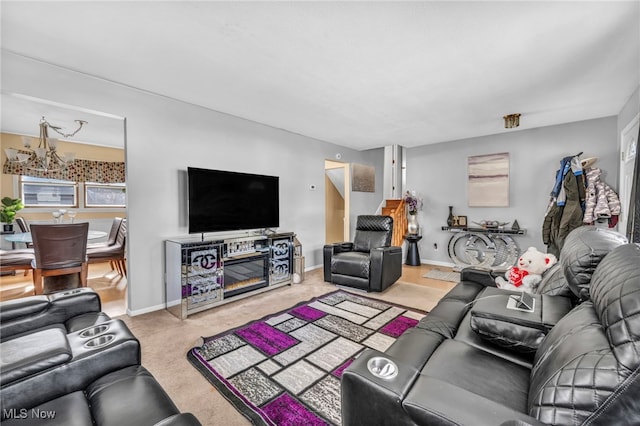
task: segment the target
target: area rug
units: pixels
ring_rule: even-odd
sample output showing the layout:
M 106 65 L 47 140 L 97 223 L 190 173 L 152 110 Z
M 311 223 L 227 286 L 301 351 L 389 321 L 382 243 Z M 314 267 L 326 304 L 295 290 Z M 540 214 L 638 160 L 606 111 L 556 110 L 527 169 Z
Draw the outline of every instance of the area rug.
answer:
M 361 352 L 368 348 L 384 351 L 406 330 L 415 326 L 426 313 L 344 291 L 336 291 L 299 304 L 286 310 L 214 336 L 204 338 L 202 346 L 193 348 L 187 354 L 188 359 L 218 390 L 238 410 L 256 425 L 341 425 L 340 380 L 343 372 Z
M 443 271 L 436 269 L 432 269 L 426 273 L 423 277 L 428 278 L 447 281 L 456 282 L 460 282 L 460 273 L 453 271 Z

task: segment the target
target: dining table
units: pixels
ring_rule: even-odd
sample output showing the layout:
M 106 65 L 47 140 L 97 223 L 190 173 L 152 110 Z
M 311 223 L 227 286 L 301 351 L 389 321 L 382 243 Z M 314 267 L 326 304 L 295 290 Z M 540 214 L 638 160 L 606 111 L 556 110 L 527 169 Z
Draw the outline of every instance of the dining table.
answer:
M 5 236 L 4 239 L 7 241 L 15 243 L 33 243 L 32 237 L 30 232 L 24 232 L 22 233 L 18 233 Z M 94 230 L 89 230 L 88 233 L 87 239 L 90 240 L 102 238 L 107 236 L 108 234 L 107 232 Z

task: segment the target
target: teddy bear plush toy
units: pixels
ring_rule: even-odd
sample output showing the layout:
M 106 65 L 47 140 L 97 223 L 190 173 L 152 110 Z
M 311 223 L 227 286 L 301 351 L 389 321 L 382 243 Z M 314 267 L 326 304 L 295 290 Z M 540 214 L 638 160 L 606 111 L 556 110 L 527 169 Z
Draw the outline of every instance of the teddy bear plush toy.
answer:
M 504 278 L 500 276 L 495 279 L 496 284 L 498 288 L 511 290 L 524 291 L 532 294 L 542 279 L 542 274 L 557 262 L 557 258 L 552 254 L 539 252 L 535 247 L 529 247 L 520 257 L 515 266 L 511 267 L 505 274 Z

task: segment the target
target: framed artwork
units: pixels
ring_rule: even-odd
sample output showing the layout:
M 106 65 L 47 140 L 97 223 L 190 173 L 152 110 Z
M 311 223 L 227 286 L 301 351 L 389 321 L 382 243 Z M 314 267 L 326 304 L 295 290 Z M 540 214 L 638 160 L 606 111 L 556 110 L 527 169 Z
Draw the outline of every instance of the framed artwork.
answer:
M 467 191 L 469 207 L 509 207 L 509 153 L 499 153 L 493 154 L 468 157 L 468 189 Z
M 352 191 L 363 192 L 375 192 L 375 168 L 371 166 L 353 163 L 351 172 L 352 180 Z
M 453 216 L 453 222 L 452 227 L 468 227 L 467 216 L 464 216 L 456 215 L 457 216 Z

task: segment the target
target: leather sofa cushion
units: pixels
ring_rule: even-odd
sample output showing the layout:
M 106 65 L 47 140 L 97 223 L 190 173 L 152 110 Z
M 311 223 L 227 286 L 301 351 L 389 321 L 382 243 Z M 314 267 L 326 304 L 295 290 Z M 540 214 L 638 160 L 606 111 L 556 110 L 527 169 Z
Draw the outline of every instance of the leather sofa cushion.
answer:
M 4 301 L 0 310 L 0 323 L 2 323 L 16 319 L 30 316 L 44 311 L 49 308 L 49 298 L 46 296 L 40 295 L 42 296 L 35 296 Z
M 511 409 L 523 413 L 527 411 L 527 398 L 529 386 L 530 369 L 507 361 L 484 351 L 452 339 L 446 339 L 433 354 L 417 379 L 405 402 L 411 402 L 418 405 L 422 403 L 429 404 L 424 398 L 425 383 L 431 378 L 438 379 L 451 385 L 456 389 L 482 396 L 497 403 L 505 405 Z M 454 402 L 456 397 L 452 394 L 447 396 Z M 466 409 L 464 402 L 457 408 Z
M 536 353 L 531 378 L 528 412 L 542 422 L 554 424 L 581 424 L 599 406 L 605 403 L 612 395 L 612 391 L 629 372 L 619 368 L 611 350 L 608 340 L 596 315 L 591 302 L 583 302 L 563 318 L 549 333 Z
M 36 407 L 19 409 L 15 411 L 16 414 L 2 420 L 2 426 L 23 426 L 27 424 L 40 424 L 48 426 L 94 426 L 92 419 L 90 410 L 83 392 L 81 391 L 76 391 L 40 405 Z
M 384 353 L 394 359 L 394 360 L 417 369 L 422 369 L 432 354 L 445 339 L 441 334 L 424 329 L 414 327 L 407 330 L 400 336 L 396 340 Z
M 374 248 L 387 246 L 389 245 L 387 242 L 388 238 L 387 236 L 388 232 L 360 230 L 358 230 L 354 239 L 354 250 L 356 251 L 369 253 Z
M 72 359 L 72 353 L 67 340 L 65 330 L 60 327 L 40 331 L 0 343 L 0 351 L 2 355 L 2 368 L 0 374 L 0 382 L 3 386 L 64 363 Z
M 353 252 L 347 252 L 334 255 L 331 260 L 331 270 L 333 274 L 337 274 L 363 278 L 368 279 L 370 271 L 370 260 L 369 253 L 364 253 L 355 251 Z
M 506 347 L 497 345 L 487 339 L 485 339 L 471 328 L 471 312 L 469 312 L 461 322 L 454 339 L 474 347 L 530 369 L 532 369 L 534 354 L 514 351 Z
M 201 424 L 191 415 L 180 416 L 178 409 L 160 385 L 144 367 L 138 365 L 121 369 L 103 376 L 95 381 L 84 391 L 75 391 L 33 407 L 27 407 L 21 412 L 19 408 L 9 413 L 16 412 L 15 416 L 6 416 L 2 421 L 3 426 L 12 426 L 30 424 L 45 424 L 49 426 L 106 426 L 171 424 L 196 425 Z M 56 413 L 46 422 L 35 417 L 35 413 Z M 26 415 L 24 419 L 16 418 L 22 413 Z
M 506 293 L 497 289 L 487 289 L 474 305 L 470 313 L 470 327 L 483 338 L 497 345 L 505 347 L 518 352 L 531 353 L 535 352 L 550 329 L 565 315 L 571 310 L 571 300 L 567 298 L 558 296 L 532 295 L 534 302 L 534 312 L 528 312 L 506 308 L 509 298 L 520 297 L 519 293 L 512 292 Z
M 360 215 L 357 219 L 355 236 L 353 246 L 355 251 L 357 251 L 369 253 L 372 249 L 380 247 L 386 247 L 390 246 L 393 229 L 393 220 L 390 216 L 372 215 Z
M 479 395 L 436 378 L 421 376 L 408 396 L 402 403 L 402 407 L 412 421 L 396 422 L 392 421 L 384 424 L 423 425 L 437 425 L 441 426 L 462 425 L 529 426 L 548 426 L 521 412 L 513 409 L 484 395 Z M 368 424 L 363 422 L 358 424 Z
M 102 426 L 141 425 L 151 425 L 180 412 L 160 385 L 148 371 L 141 366 L 131 366 L 106 375 L 92 383 L 85 391 L 96 424 Z
M 624 236 L 611 230 L 590 226 L 583 226 L 572 231 L 566 239 L 560 255 L 560 261 L 565 277 L 572 292 L 582 301 L 589 299 L 590 287 L 592 276 L 600 262 L 615 248 L 628 242 Z
M 22 335 L 42 329 L 54 327 L 65 323 L 74 317 L 88 313 L 99 313 L 101 309 L 101 302 L 98 294 L 90 288 L 85 287 L 72 290 L 58 292 L 43 296 L 34 296 L 26 298 L 3 302 L 0 311 L 0 340 L 4 341 Z
M 594 273 L 591 288 L 591 297 L 595 310 L 617 358 L 624 367 L 634 371 L 640 367 L 640 303 L 640 244 L 627 244 L 613 250 L 602 263 L 600 268 Z
M 437 305 L 418 323 L 417 328 L 429 330 L 439 334 L 446 338 L 453 338 L 463 317 L 464 317 L 471 307 L 474 299 L 486 288 L 480 284 L 469 282 L 461 282 L 439 301 Z
M 462 301 L 466 303 L 469 303 L 476 299 L 476 297 L 481 297 L 480 293 L 486 291 L 487 287 L 484 285 L 475 282 L 469 281 L 461 281 L 446 294 L 443 298 L 443 300 L 449 300 L 453 299 Z
M 559 262 L 543 273 L 541 281 L 535 290 L 535 293 L 540 294 L 544 294 L 550 296 L 561 296 L 573 299 L 577 299 L 576 297 L 569 287 L 560 263 Z

